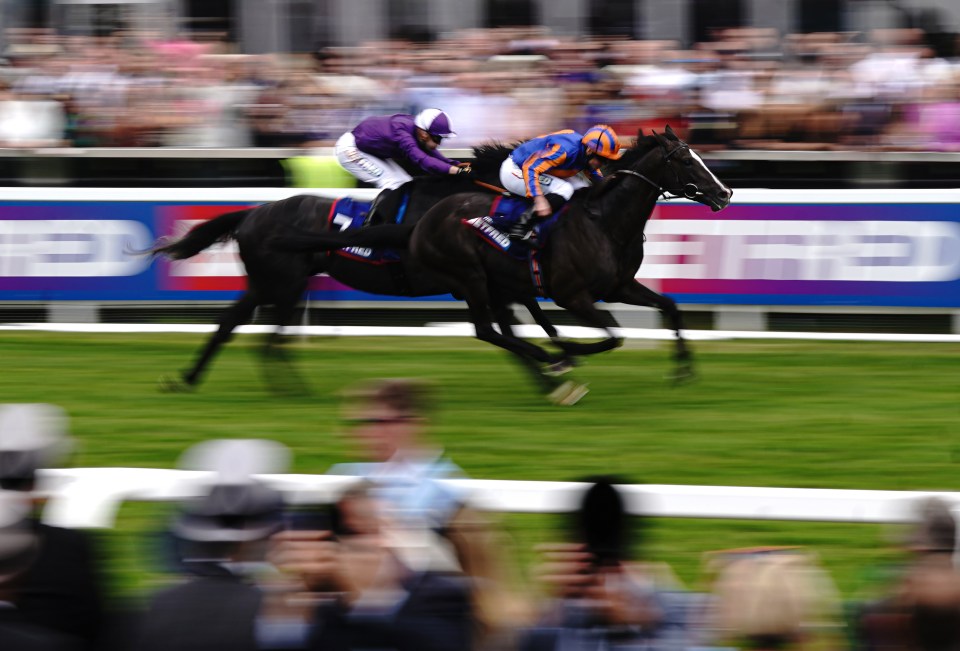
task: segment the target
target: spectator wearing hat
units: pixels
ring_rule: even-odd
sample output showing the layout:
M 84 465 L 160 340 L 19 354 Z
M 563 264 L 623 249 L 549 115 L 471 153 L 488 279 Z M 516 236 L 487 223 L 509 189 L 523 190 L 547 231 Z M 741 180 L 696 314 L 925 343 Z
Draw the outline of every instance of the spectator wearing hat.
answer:
M 0 648 L 21 651 L 77 651 L 82 648 L 80 641 L 75 638 L 62 635 L 47 627 L 37 626 L 21 608 L 21 579 L 33 564 L 40 551 L 40 541 L 31 519 L 29 506 L 22 496 L 10 491 L 0 491 Z
M 98 643 L 105 629 L 105 610 L 103 600 L 99 555 L 93 539 L 87 532 L 46 525 L 31 513 L 31 523 L 37 543 L 36 552 L 18 575 L 15 606 L 22 620 L 41 629 L 59 634 L 75 642 L 78 649 L 91 649 Z M 26 503 L 38 501 L 35 492 L 38 469 L 56 466 L 71 447 L 67 432 L 67 417 L 59 407 L 47 404 L 0 404 L 0 489 L 9 494 L 16 495 Z
M 283 503 L 279 493 L 254 478 L 254 474 L 277 471 L 277 467 L 265 467 L 263 459 L 279 459 L 285 455 L 285 448 L 269 441 L 241 440 L 218 440 L 200 444 L 189 450 L 181 465 L 187 469 L 207 471 L 213 475 L 210 483 L 203 487 L 201 496 L 183 504 L 171 527 L 179 562 L 185 576 L 183 582 L 155 594 L 143 616 L 137 637 L 139 651 L 252 651 L 267 647 L 260 643 L 258 631 L 264 593 L 256 584 L 255 569 L 267 570 L 264 560 L 268 538 L 282 528 Z

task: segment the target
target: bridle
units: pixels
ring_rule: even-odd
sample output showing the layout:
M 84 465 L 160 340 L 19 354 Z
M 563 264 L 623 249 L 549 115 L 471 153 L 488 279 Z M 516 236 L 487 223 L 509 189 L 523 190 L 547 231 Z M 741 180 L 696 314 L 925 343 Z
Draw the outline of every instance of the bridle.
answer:
M 636 177 L 644 181 L 656 189 L 659 196 L 666 200 L 677 198 L 685 198 L 694 200 L 703 194 L 695 183 L 684 183 L 679 194 L 676 190 L 670 190 L 664 187 L 662 183 L 656 183 L 644 174 L 631 169 L 619 170 L 611 174 L 611 178 L 620 175 L 627 175 Z M 686 143 L 680 142 L 675 148 L 666 153 L 662 160 L 664 164 L 668 163 L 671 157 L 679 151 L 691 149 Z M 680 185 L 680 180 L 679 173 L 674 170 L 677 181 L 677 185 Z M 661 148 L 666 149 L 662 144 Z

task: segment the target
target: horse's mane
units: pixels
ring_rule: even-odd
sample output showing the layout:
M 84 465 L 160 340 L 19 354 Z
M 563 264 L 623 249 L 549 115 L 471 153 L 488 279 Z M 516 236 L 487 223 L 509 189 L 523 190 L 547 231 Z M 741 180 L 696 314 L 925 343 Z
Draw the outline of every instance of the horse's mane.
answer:
M 494 172 L 498 175 L 501 164 L 511 153 L 519 143 L 513 143 L 506 145 L 499 142 L 489 142 L 474 147 L 473 150 L 474 157 L 473 166 L 478 173 L 482 174 L 488 171 Z
M 608 162 L 604 169 L 605 174 L 608 175 L 618 170 L 629 169 L 656 147 L 659 146 L 659 141 L 652 135 L 639 136 L 629 148 L 625 149 L 624 155 L 618 160 Z
M 624 150 L 624 154 L 620 159 L 607 162 L 603 169 L 606 179 L 601 183 L 589 188 L 583 194 L 584 198 L 597 199 L 607 192 L 616 181 L 611 178 L 615 172 L 631 168 L 655 148 L 659 146 L 659 141 L 652 135 L 638 136 L 631 146 Z

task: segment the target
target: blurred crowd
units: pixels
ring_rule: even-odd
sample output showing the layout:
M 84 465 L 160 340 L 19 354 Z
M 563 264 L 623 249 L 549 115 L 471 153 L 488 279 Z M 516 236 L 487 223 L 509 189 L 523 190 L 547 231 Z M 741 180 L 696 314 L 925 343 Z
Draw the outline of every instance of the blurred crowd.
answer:
M 343 415 L 361 459 L 330 469 L 345 480 L 328 505 L 295 504 L 261 477 L 286 471 L 290 451 L 277 442 L 249 438 L 204 441 L 183 453 L 179 466 L 190 472 L 191 490 L 164 528 L 161 549 L 169 578 L 142 603 L 108 601 L 103 567 L 112 560 L 89 533 L 40 523 L 43 490 L 36 471 L 61 461 L 70 441 L 65 413 L 50 404 L 0 405 L 0 648 L 16 651 L 189 651 L 306 649 L 332 651 L 563 651 L 845 649 L 946 650 L 960 648 L 960 574 L 955 566 L 956 523 L 949 503 L 933 498 L 916 505 L 916 522 L 896 541 L 904 556 L 878 599 L 845 605 L 813 551 L 802 547 L 767 547 L 707 553 L 703 589 L 686 589 L 666 565 L 645 559 L 640 519 L 628 514 L 621 482 L 611 477 L 585 478 L 561 540 L 539 546 L 531 572 L 521 572 L 503 528 L 452 481 L 464 473 L 429 437 L 430 391 L 416 380 L 392 379 L 357 385 L 346 396 Z
M 233 44 L 220 40 L 161 39 L 148 33 L 128 31 L 104 37 L 64 36 L 45 29 L 7 29 L 8 47 L 0 64 L 0 146 L 150 147 L 155 146 L 223 147 L 329 145 L 368 115 L 414 112 L 430 105 L 445 109 L 460 137 L 451 146 L 470 146 L 488 140 L 512 141 L 563 128 L 581 130 L 600 121 L 625 134 L 669 123 L 700 148 L 956 150 L 960 145 L 960 60 L 936 57 L 923 30 L 887 29 L 866 33 L 779 34 L 771 28 L 724 29 L 686 49 L 671 41 L 559 37 L 540 27 L 461 30 L 424 43 L 395 40 L 327 49 L 311 54 L 241 55 Z

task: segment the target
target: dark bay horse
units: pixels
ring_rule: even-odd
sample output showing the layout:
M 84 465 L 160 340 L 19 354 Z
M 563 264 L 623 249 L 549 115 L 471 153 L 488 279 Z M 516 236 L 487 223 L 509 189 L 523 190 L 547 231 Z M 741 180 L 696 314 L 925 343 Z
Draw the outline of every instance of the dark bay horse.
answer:
M 677 378 L 692 375 L 691 354 L 682 335 L 682 314 L 673 300 L 640 284 L 635 277 L 644 257 L 644 228 L 660 196 L 669 194 L 694 200 L 718 212 L 727 206 L 733 193 L 706 166 L 701 158 L 668 127 L 663 133 L 641 136 L 619 161 L 612 161 L 604 171 L 607 177 L 602 184 L 576 193 L 538 256 L 543 287 L 535 287 L 529 264 L 502 254 L 464 227 L 463 220 L 488 213 L 493 199 L 489 194 L 467 193 L 445 199 L 429 210 L 412 233 L 410 255 L 466 301 L 479 339 L 507 349 L 529 364 L 550 362 L 550 353 L 507 332 L 498 332 L 493 326 L 496 301 L 520 301 L 542 294 L 574 315 L 584 325 L 604 330 L 607 338 L 591 343 L 557 340 L 556 344 L 572 356 L 608 351 L 622 344 L 622 339 L 611 329 L 618 325 L 612 316 L 596 307 L 598 301 L 655 307 L 664 315 L 676 335 Z
M 190 258 L 218 242 L 235 239 L 247 274 L 247 289 L 235 303 L 221 313 L 217 329 L 206 342 L 191 367 L 177 376 L 161 378 L 161 390 L 184 390 L 197 385 L 212 358 L 231 337 L 235 328 L 248 322 L 258 306 L 272 305 L 276 308 L 277 330 L 266 339 L 263 351 L 267 360 L 285 358 L 278 345 L 282 328 L 290 323 L 311 277 L 324 272 L 352 288 L 370 293 L 401 296 L 428 296 L 450 293 L 442 281 L 410 261 L 408 252 L 401 252 L 399 261 L 377 264 L 331 253 L 292 253 L 274 248 L 269 243 L 274 237 L 289 232 L 322 232 L 331 227 L 327 220 L 335 200 L 312 195 L 297 196 L 222 215 L 196 226 L 181 238 L 174 241 L 160 240 L 148 253 L 176 260 Z M 477 187 L 472 181 L 456 177 L 433 177 L 414 180 L 406 212 L 408 222 L 412 224 L 440 199 Z M 376 246 L 388 245 L 398 240 L 405 245 L 411 226 L 380 228 Z M 534 298 L 521 301 L 552 339 L 558 335 Z M 494 310 L 501 328 L 509 332 L 513 314 L 508 303 L 501 304 L 494 299 Z M 567 369 L 566 354 L 556 354 L 550 359 L 557 374 Z M 562 384 L 552 376 L 548 384 L 554 388 Z M 477 173 L 479 179 L 488 178 L 481 165 Z M 541 369 L 530 369 L 540 376 Z

